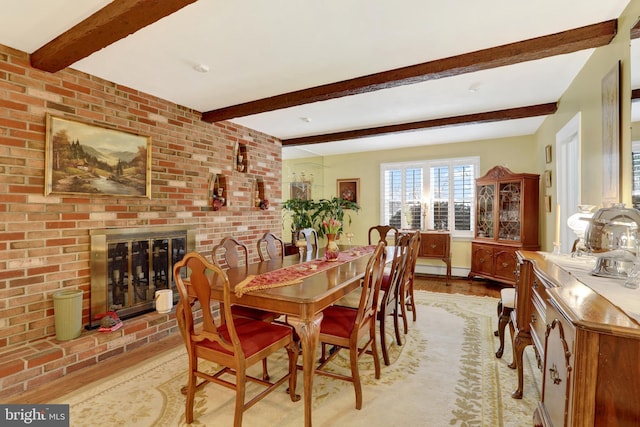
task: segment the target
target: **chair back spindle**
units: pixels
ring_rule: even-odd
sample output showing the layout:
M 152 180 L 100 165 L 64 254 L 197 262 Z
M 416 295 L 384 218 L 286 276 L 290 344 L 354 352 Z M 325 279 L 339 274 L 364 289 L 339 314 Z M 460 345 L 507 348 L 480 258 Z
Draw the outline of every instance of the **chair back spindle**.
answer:
M 368 233 L 368 241 L 369 245 L 375 244 L 380 241 L 384 241 L 388 245 L 396 245 L 399 237 L 399 232 L 397 228 L 392 226 L 384 225 L 377 225 L 369 228 Z

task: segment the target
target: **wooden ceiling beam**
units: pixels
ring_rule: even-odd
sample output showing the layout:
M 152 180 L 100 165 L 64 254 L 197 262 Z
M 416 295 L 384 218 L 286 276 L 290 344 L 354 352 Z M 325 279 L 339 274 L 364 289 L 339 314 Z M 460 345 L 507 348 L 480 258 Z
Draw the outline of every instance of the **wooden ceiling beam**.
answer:
M 316 135 L 282 140 L 282 146 L 286 147 L 347 140 L 366 137 L 395 133 L 416 131 L 433 128 L 486 123 L 507 120 L 526 118 L 554 114 L 557 110 L 557 103 L 542 104 L 466 115 L 443 118 L 363 129 L 352 130 L 320 135 Z
M 196 1 L 197 0 L 119 0 L 112 2 L 34 52 L 31 56 L 31 65 L 36 68 L 53 73 L 65 68 L 79 60 L 171 14 Z
M 617 32 L 617 19 L 599 23 L 562 32 L 428 62 L 301 90 L 222 108 L 203 113 L 202 120 L 209 123 L 271 111 L 305 104 L 411 84 L 514 64 L 606 45 L 614 38 Z
M 640 20 L 638 20 L 634 26 L 632 28 L 630 32 L 630 38 L 633 39 L 640 38 Z

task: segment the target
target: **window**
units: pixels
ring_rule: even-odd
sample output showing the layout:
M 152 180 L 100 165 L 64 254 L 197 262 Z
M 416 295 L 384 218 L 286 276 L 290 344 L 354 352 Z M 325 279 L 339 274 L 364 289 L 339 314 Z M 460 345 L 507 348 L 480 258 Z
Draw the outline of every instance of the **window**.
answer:
M 475 180 L 479 166 L 479 158 L 473 158 L 447 159 L 442 160 L 386 164 L 381 165 L 381 184 L 382 190 L 381 223 L 404 229 L 446 229 L 451 231 L 453 236 L 473 236 L 473 221 L 475 189 Z

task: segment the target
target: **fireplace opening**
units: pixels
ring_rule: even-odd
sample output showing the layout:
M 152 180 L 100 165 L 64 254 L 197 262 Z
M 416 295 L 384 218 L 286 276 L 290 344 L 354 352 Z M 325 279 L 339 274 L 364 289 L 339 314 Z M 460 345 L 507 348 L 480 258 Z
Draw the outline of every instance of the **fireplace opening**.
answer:
M 91 230 L 91 304 L 89 328 L 99 327 L 102 314 L 112 310 L 122 319 L 130 318 L 151 311 L 155 309 L 154 299 L 156 290 L 172 289 L 174 304 L 179 297 L 173 278 L 173 265 L 182 259 L 186 253 L 193 251 L 195 247 L 195 231 L 193 226 L 173 226 L 169 227 L 152 227 Z

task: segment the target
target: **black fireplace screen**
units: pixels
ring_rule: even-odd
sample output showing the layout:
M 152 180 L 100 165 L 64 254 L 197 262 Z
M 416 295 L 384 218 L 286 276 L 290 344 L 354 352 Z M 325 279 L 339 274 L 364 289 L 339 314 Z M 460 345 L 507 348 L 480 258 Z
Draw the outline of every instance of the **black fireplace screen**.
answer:
M 109 255 L 107 268 L 109 280 L 108 306 L 111 311 L 121 310 L 142 303 L 153 301 L 156 289 L 175 289 L 171 272 L 174 264 L 185 256 L 186 238 L 175 238 L 173 239 L 145 240 L 110 243 L 108 250 Z
M 175 302 L 178 296 L 172 274 L 174 264 L 181 260 L 187 252 L 193 250 L 193 237 L 189 230 L 159 230 L 147 231 L 134 228 L 130 234 L 122 229 L 116 232 L 104 234 L 92 233 L 92 279 L 91 302 L 91 326 L 98 326 L 99 316 L 108 311 L 114 311 L 123 319 L 135 316 L 154 309 L 155 291 L 162 289 L 173 289 Z

